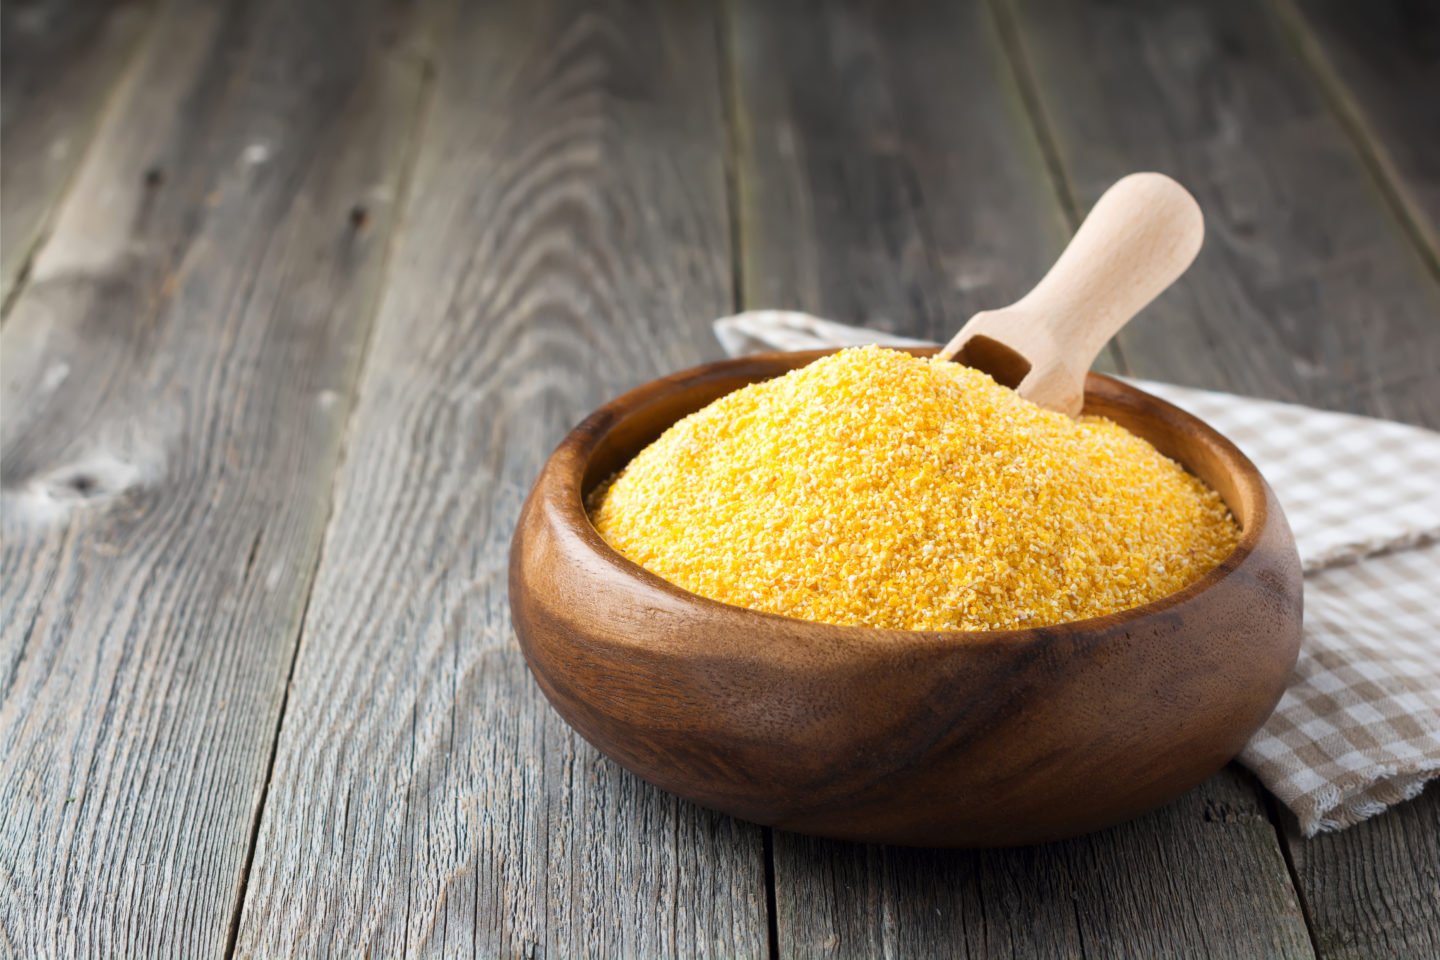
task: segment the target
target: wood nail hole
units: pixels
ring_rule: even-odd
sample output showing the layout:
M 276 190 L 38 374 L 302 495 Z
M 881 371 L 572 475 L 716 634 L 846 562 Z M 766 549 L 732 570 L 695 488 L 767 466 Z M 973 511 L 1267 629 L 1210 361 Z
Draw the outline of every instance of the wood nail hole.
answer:
M 152 166 L 145 171 L 144 178 L 145 187 L 152 189 L 159 187 L 164 182 L 164 174 L 162 169 Z
M 352 228 L 356 230 L 362 230 L 367 226 L 369 217 L 367 208 L 363 205 L 358 204 L 352 207 L 349 216 L 349 221 Z

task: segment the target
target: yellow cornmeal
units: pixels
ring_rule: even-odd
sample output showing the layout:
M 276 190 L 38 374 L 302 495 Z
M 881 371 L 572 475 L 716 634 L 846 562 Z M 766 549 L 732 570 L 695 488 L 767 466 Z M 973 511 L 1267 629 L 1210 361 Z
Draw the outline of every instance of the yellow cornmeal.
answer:
M 1235 546 L 1240 532 L 1219 496 L 1147 443 L 1102 417 L 1070 418 L 1038 407 L 974 369 L 874 347 L 845 350 L 782 377 L 736 391 L 677 423 L 589 499 L 592 520 L 603 537 L 626 556 L 676 585 L 719 601 L 807 620 L 921 630 L 990 630 L 1048 625 L 1124 610 L 1171 594 L 1215 567 Z

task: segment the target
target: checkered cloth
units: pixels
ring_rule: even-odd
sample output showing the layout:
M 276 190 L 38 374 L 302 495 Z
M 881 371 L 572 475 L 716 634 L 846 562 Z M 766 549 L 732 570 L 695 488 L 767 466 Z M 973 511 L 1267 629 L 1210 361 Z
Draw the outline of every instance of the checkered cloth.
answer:
M 1305 634 L 1295 674 L 1275 711 L 1239 757 L 1296 816 L 1305 835 L 1346 827 L 1417 795 L 1427 781 L 1440 775 L 1440 433 L 1385 421 L 1145 381 L 1132 383 L 1195 414 L 1235 442 L 1257 465 L 1279 495 L 1294 533 L 1305 571 Z M 755 311 L 715 321 L 716 335 L 729 354 L 869 344 L 920 345 L 918 341 L 826 321 L 799 312 Z

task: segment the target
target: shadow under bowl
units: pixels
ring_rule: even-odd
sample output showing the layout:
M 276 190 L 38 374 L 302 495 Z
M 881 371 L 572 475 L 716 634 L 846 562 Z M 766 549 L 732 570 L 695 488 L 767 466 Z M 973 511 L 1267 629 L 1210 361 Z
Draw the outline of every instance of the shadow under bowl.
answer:
M 1302 634 L 1301 568 L 1292 535 L 1273 492 L 1250 461 L 1204 422 L 1127 384 L 1093 373 L 1087 381 L 1085 413 L 1108 416 L 1216 488 L 1242 526 L 1241 543 L 1219 567 L 1170 597 L 1117 614 L 1043 628 L 989 632 L 909 632 L 808 622 L 727 605 L 682 590 L 628 560 L 608 545 L 590 524 L 583 497 L 680 418 L 741 387 L 784 374 L 832 351 L 759 355 L 706 365 L 647 383 L 597 410 L 566 437 L 544 467 L 521 513 L 510 557 L 510 604 L 523 652 L 542 690 L 566 721 L 607 756 L 667 791 L 741 818 L 789 830 L 843 839 L 926 846 L 1004 846 L 1053 840 L 1106 827 L 1165 803 L 1208 777 L 1234 757 L 1275 707 L 1294 665 Z

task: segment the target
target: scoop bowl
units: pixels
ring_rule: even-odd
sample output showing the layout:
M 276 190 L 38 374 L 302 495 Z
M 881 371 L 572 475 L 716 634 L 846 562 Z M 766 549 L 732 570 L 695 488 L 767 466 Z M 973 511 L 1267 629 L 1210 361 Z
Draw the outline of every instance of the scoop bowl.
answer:
M 1005 846 L 1053 840 L 1105 827 L 1167 802 L 1208 777 L 1234 757 L 1275 707 L 1296 660 L 1301 636 L 1301 568 L 1292 535 L 1275 496 L 1251 462 L 1229 441 L 1195 417 L 1116 379 L 1090 374 L 1083 412 L 1107 416 L 1142 437 L 1218 490 L 1243 528 L 1237 549 L 1215 570 L 1170 597 L 1117 614 L 1043 628 L 990 632 L 910 632 L 813 623 L 731 606 L 687 592 L 631 562 L 607 545 L 588 520 L 583 497 L 677 420 L 737 388 L 784 374 L 832 351 L 756 355 L 707 365 L 647 383 L 597 410 L 566 437 L 545 465 L 522 511 L 510 556 L 510 603 L 522 650 L 541 689 L 565 720 L 603 753 L 662 789 L 752 822 L 834 838 L 924 846 Z

